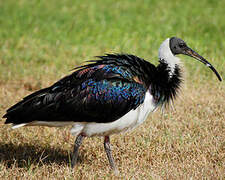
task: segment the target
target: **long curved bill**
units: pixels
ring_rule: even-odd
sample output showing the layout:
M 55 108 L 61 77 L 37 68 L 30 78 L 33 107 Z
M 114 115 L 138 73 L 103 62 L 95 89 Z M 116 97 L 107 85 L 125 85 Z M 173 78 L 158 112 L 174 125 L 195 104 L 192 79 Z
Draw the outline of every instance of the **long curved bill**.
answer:
M 213 64 L 211 64 L 204 58 L 197 53 L 193 50 L 191 48 L 187 47 L 187 48 L 184 53 L 184 54 L 194 58 L 203 63 L 213 71 L 216 75 L 220 82 L 221 80 L 222 82 L 222 79 L 218 72 L 217 71 L 212 65 Z

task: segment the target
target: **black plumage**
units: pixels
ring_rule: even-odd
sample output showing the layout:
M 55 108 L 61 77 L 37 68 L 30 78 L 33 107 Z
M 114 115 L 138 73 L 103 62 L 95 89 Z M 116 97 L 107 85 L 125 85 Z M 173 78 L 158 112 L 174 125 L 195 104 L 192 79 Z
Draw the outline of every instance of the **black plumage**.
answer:
M 121 117 L 132 109 L 134 109 L 143 103 L 146 91 L 150 88 L 156 103 L 161 102 L 167 102 L 176 96 L 176 90 L 179 86 L 181 79 L 180 69 L 177 67 L 175 72 L 176 76 L 173 76 L 170 80 L 168 77 L 167 64 L 163 63 L 156 67 L 152 64 L 134 55 L 122 54 L 110 54 L 103 56 L 99 56 L 100 60 L 92 61 L 89 64 L 75 68 L 75 72 L 70 75 L 63 78 L 51 86 L 47 88 L 38 91 L 26 97 L 21 101 L 7 110 L 7 112 L 3 118 L 7 118 L 5 123 L 14 123 L 12 124 L 28 123 L 34 121 L 59 121 L 90 122 L 111 122 Z

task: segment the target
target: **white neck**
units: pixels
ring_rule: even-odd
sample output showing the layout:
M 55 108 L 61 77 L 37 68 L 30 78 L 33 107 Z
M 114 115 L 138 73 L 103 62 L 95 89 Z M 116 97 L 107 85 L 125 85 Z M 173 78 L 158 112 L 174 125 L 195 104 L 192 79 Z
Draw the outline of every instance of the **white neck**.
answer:
M 163 62 L 167 64 L 168 66 L 169 73 L 170 77 L 173 75 L 175 67 L 180 64 L 180 59 L 173 54 L 170 49 L 169 38 L 167 38 L 160 46 L 159 51 L 159 55 L 158 53 L 159 58 L 159 62 Z

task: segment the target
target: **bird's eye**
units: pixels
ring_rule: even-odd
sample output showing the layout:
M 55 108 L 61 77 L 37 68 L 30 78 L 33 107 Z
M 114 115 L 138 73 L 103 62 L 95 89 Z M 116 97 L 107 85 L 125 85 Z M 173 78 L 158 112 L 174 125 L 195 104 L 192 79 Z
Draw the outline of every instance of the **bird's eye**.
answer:
M 183 43 L 179 44 L 180 49 L 181 48 L 184 48 L 186 46 L 184 45 L 186 44 Z

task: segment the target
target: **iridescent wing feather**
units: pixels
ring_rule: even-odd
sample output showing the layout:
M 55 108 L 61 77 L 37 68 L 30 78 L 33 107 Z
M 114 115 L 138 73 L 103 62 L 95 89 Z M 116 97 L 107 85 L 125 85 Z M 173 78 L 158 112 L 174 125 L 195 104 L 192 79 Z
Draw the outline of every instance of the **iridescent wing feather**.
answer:
M 102 60 L 94 61 L 86 65 L 78 67 L 71 75 L 65 77 L 49 87 L 38 91 L 26 97 L 21 101 L 7 110 L 7 112 L 3 118 L 7 118 L 6 123 L 15 123 L 13 124 L 27 123 L 38 120 L 39 121 L 63 121 L 86 122 L 111 122 L 121 117 L 130 111 L 137 108 L 144 100 L 148 85 L 143 76 L 147 70 L 140 68 L 145 68 L 148 66 L 141 66 L 137 63 L 147 63 L 139 59 L 135 56 L 129 55 L 108 55 L 98 57 Z M 154 66 L 152 65 L 150 70 L 154 70 Z

